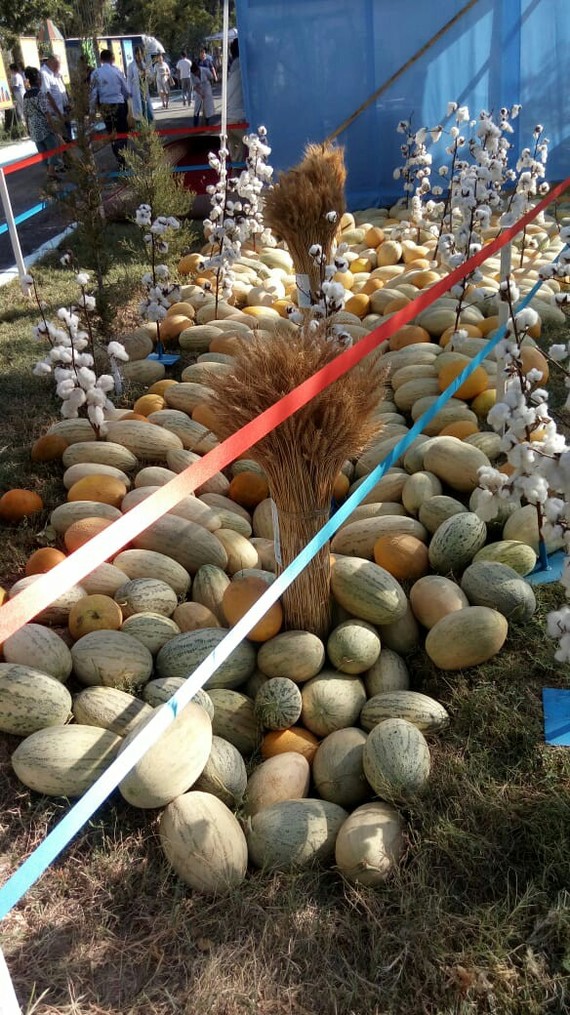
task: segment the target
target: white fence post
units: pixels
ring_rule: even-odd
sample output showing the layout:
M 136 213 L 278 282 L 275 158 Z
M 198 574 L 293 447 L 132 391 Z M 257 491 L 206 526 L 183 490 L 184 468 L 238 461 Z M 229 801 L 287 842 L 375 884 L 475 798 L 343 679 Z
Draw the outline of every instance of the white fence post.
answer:
M 224 0 L 223 15 L 222 63 L 221 113 L 221 122 L 220 129 L 221 141 L 223 148 L 227 147 L 227 89 L 228 67 L 228 54 L 229 48 L 228 43 L 229 21 L 229 0 Z
M 8 226 L 14 256 L 21 282 L 26 274 L 26 268 L 20 245 L 19 239 L 9 194 L 3 169 L 0 167 L 0 196 Z

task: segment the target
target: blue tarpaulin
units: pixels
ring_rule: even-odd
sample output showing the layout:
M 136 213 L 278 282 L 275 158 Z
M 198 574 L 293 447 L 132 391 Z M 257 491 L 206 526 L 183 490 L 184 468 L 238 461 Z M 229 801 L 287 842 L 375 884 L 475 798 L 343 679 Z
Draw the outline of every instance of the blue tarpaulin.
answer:
M 446 117 L 448 100 L 468 105 L 473 117 L 482 109 L 493 110 L 519 102 L 524 107 L 511 139 L 517 156 L 522 147 L 531 146 L 534 125 L 542 123 L 551 142 L 546 177 L 550 180 L 564 179 L 570 168 L 570 117 L 568 102 L 570 75 L 570 0 L 480 0 L 337 139 L 345 145 L 348 171 L 347 199 L 350 208 L 378 206 L 402 196 L 401 185 L 393 179 L 393 169 L 401 163 L 400 148 L 403 135 L 395 133 L 398 120 L 412 118 L 413 126 L 453 125 Z M 305 144 L 325 139 L 465 5 L 466 0 L 439 0 L 438 4 L 407 0 L 236 0 L 246 114 L 253 128 L 262 123 L 268 128 L 274 168 L 285 169 L 299 161 Z M 433 150 L 435 165 L 446 161 L 443 142 Z

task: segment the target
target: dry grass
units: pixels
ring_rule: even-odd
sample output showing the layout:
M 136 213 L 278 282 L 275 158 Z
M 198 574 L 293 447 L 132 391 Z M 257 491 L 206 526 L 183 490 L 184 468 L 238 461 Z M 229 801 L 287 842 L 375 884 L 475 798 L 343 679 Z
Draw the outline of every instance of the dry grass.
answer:
M 321 245 L 325 264 L 330 263 L 332 247 L 345 206 L 344 188 L 346 177 L 343 149 L 327 145 L 308 145 L 303 159 L 298 166 L 280 175 L 278 182 L 266 192 L 264 199 L 264 220 L 276 236 L 286 241 L 297 273 L 308 276 L 311 302 L 315 304 L 321 283 L 321 271 L 309 254 L 309 248 L 314 244 Z M 338 218 L 331 222 L 327 218 L 327 213 L 335 211 Z
M 264 469 L 278 514 L 282 569 L 286 568 L 328 519 L 335 480 L 344 462 L 359 455 L 381 429 L 375 410 L 384 386 L 386 373 L 380 357 L 373 355 L 315 397 L 256 444 L 250 454 Z M 325 321 L 313 327 L 308 322 L 295 334 L 277 329 L 271 337 L 254 338 L 242 343 L 231 376 L 214 377 L 208 382 L 214 393 L 209 400 L 218 421 L 217 433 L 223 439 L 252 420 L 336 358 L 340 347 L 330 339 L 330 325 Z M 282 597 L 286 625 L 291 629 L 306 629 L 326 638 L 330 627 L 330 556 L 327 544 L 313 559 Z

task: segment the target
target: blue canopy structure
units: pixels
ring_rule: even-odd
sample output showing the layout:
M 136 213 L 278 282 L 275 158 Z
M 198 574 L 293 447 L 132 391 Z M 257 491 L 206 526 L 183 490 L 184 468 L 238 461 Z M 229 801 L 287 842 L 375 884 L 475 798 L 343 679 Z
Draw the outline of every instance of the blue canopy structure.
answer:
M 479 0 L 341 134 L 337 141 L 345 146 L 348 171 L 347 197 L 349 208 L 379 206 L 402 196 L 401 185 L 393 179 L 393 169 L 401 163 L 401 135 L 396 133 L 397 122 L 411 117 L 414 127 L 453 124 L 445 117 L 449 100 L 468 106 L 474 118 L 481 109 L 494 110 L 520 102 L 523 108 L 511 138 L 515 157 L 523 147 L 532 145 L 534 125 L 541 123 L 551 143 L 546 175 L 549 180 L 564 179 L 570 168 L 570 0 Z M 438 4 L 407 0 L 236 0 L 246 114 L 253 128 L 262 123 L 268 128 L 274 168 L 283 170 L 298 162 L 305 144 L 325 139 L 464 7 L 467 0 L 439 0 Z M 433 151 L 435 165 L 445 161 L 445 136 Z

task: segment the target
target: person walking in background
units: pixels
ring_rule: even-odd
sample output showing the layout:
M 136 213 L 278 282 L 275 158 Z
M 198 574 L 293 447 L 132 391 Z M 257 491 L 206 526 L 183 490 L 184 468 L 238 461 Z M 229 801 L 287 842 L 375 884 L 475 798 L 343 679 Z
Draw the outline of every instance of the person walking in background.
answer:
M 131 96 L 132 112 L 134 119 L 140 121 L 145 120 L 149 122 L 155 120 L 150 99 L 148 73 L 145 63 L 143 49 L 138 45 L 134 50 L 134 58 L 129 65 L 127 71 L 127 86 Z
M 188 59 L 186 51 L 182 51 L 180 60 L 178 61 L 176 69 L 177 69 L 182 95 L 182 102 L 183 106 L 190 106 L 191 98 L 191 71 L 192 65 L 190 60 Z
M 40 70 L 41 78 L 41 89 L 46 97 L 49 111 L 52 118 L 61 120 L 61 132 L 66 140 L 71 140 L 71 125 L 69 121 L 70 105 L 66 87 L 61 74 L 61 64 L 58 57 L 52 55 L 42 62 Z
M 212 80 L 217 83 L 217 75 L 213 59 L 206 51 L 205 47 L 201 47 L 199 53 L 198 65 L 202 68 L 206 68 L 211 72 Z
M 60 146 L 61 140 L 50 121 L 50 115 L 46 95 L 41 89 L 41 80 L 40 71 L 36 68 L 29 66 L 24 71 L 29 87 L 25 92 L 23 102 L 23 112 L 28 133 L 40 153 L 47 152 Z M 56 178 L 58 174 L 65 171 L 59 156 L 50 156 L 47 160 L 47 174 L 49 178 Z
M 16 118 L 20 124 L 24 124 L 24 106 L 23 106 L 25 91 L 25 85 L 24 78 L 19 69 L 16 63 L 11 63 L 9 67 L 11 73 L 10 82 L 11 93 L 14 104 Z
M 93 71 L 90 81 L 90 104 L 92 113 L 99 109 L 104 120 L 106 129 L 109 134 L 126 134 L 128 130 L 128 102 L 130 95 L 124 74 L 117 67 L 113 66 L 114 57 L 110 50 L 104 49 L 100 55 L 101 65 Z M 128 142 L 128 138 L 115 138 L 111 144 L 119 169 L 124 169 L 124 157 L 123 152 Z
M 162 53 L 159 53 L 155 65 L 155 76 L 158 92 L 162 102 L 162 109 L 168 109 L 170 93 L 170 82 L 171 74 L 169 65 L 166 62 Z
M 206 67 L 200 67 L 197 62 L 192 62 L 192 68 L 191 79 L 194 96 L 194 117 L 193 121 L 196 128 L 199 124 L 201 114 L 205 119 L 206 125 L 210 125 L 214 115 L 214 103 L 211 84 L 212 80 L 212 72 Z
M 231 63 L 229 68 L 227 84 L 227 124 L 237 123 L 245 119 L 242 81 L 239 54 L 239 43 L 237 37 L 230 42 L 230 49 Z M 243 161 L 244 153 L 243 138 L 244 130 L 228 129 L 228 148 L 232 162 L 238 162 Z

